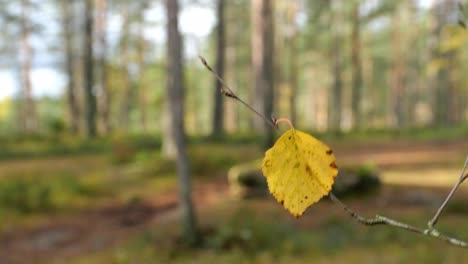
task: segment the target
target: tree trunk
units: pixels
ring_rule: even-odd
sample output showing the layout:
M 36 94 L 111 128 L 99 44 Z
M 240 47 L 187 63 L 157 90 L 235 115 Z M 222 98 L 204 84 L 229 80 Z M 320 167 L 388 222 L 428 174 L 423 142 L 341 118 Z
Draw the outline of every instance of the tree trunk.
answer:
M 334 78 L 334 83 L 331 90 L 331 94 L 329 95 L 328 116 L 328 128 L 335 131 L 340 131 L 341 127 L 342 96 L 342 66 L 341 43 L 342 39 L 341 37 L 341 33 L 342 22 L 340 18 L 341 14 L 341 6 L 339 6 L 343 4 L 335 0 L 331 3 L 332 13 L 334 14 L 331 18 L 331 25 L 333 26 L 332 33 L 332 43 L 330 52 L 332 65 L 332 74 Z
M 107 20 L 107 0 L 97 0 L 97 7 L 98 11 L 97 22 L 97 33 L 99 45 L 98 64 L 99 62 L 99 95 L 100 99 L 99 101 L 101 118 L 102 122 L 102 126 L 105 134 L 109 133 L 111 129 L 110 120 L 110 97 L 108 88 L 107 77 L 107 44 L 106 32 Z
M 443 29 L 445 24 L 452 22 L 450 18 L 457 16 L 452 16 L 451 7 L 453 1 L 449 0 L 439 1 L 434 10 L 435 22 L 434 37 L 438 43 L 433 48 L 433 59 L 438 60 L 443 64 L 438 71 L 433 82 L 433 93 L 434 91 L 433 106 L 434 112 L 433 125 L 438 126 L 446 126 L 450 124 L 450 118 L 452 113 L 450 111 L 450 89 L 452 91 L 450 79 L 450 61 L 452 60 L 451 55 L 452 51 L 441 51 L 440 46 L 444 39 Z
M 84 40 L 84 74 L 85 90 L 86 132 L 88 138 L 92 138 L 96 136 L 96 100 L 95 95 L 93 90 L 94 80 L 93 65 L 94 67 L 93 56 L 93 8 L 94 10 L 93 0 L 86 0 L 85 3 L 84 18 L 85 16 L 84 31 L 85 36 Z
M 172 125 L 173 113 L 171 109 L 171 99 L 168 92 L 166 92 L 163 107 L 162 115 L 161 119 L 162 123 L 162 141 L 161 154 L 166 158 L 176 160 L 177 158 L 177 151 L 175 134 L 173 131 Z M 174 14 L 176 22 L 175 26 L 169 24 L 170 20 L 171 14 L 167 14 L 168 21 L 167 28 L 169 33 L 170 26 L 175 28 L 170 29 L 177 32 L 172 34 L 178 35 L 178 22 L 177 11 L 171 10 Z M 173 64 L 175 59 L 168 49 L 167 52 L 168 52 L 167 63 L 171 62 Z M 174 4 L 173 2 L 178 0 L 166 0 L 166 8 L 169 9 L 169 6 L 173 6 Z M 172 42 L 170 44 L 168 38 L 167 46 L 169 47 L 173 45 Z M 167 86 L 169 86 L 169 79 L 167 81 Z M 170 41 L 174 41 L 173 37 Z M 168 74 L 167 78 L 169 78 Z M 169 10 L 166 11 L 169 12 Z
M 24 131 L 30 133 L 37 129 L 37 118 L 35 108 L 34 101 L 32 97 L 32 86 L 30 76 L 32 56 L 32 50 L 29 41 L 30 29 L 30 25 L 28 19 L 30 15 L 30 4 L 29 0 L 22 0 L 21 3 L 21 73 L 23 100 L 22 118 L 23 126 Z
M 171 113 L 171 125 L 176 147 L 177 161 L 177 171 L 179 179 L 180 204 L 182 212 L 182 221 L 184 241 L 191 245 L 194 245 L 199 242 L 198 234 L 196 226 L 196 221 L 191 196 L 191 189 L 189 163 L 186 151 L 186 147 L 184 127 L 184 97 L 183 76 L 182 53 L 182 42 L 178 27 L 178 15 L 179 9 L 178 4 L 178 0 L 166 0 L 167 17 L 168 21 L 167 28 L 167 93 L 169 106 Z
M 352 50 L 351 58 L 352 62 L 352 101 L 351 105 L 352 111 L 352 119 L 353 127 L 357 129 L 361 128 L 361 108 L 362 86 L 363 83 L 362 78 L 362 69 L 361 48 L 360 25 L 359 6 L 360 8 L 359 2 L 356 2 L 353 8 L 352 13 L 352 32 L 351 36 Z
M 252 3 L 252 63 L 255 89 L 254 104 L 255 108 L 264 113 L 265 117 L 269 119 L 273 112 L 274 92 L 274 81 L 273 77 L 274 67 L 273 62 L 274 42 L 273 33 L 273 0 L 253 0 Z M 271 146 L 274 140 L 273 135 L 273 130 L 267 122 L 261 121 L 264 125 L 256 125 L 257 130 L 266 133 L 266 138 L 263 147 L 267 148 Z M 253 124 L 263 124 L 258 121 Z
M 77 134 L 79 127 L 79 110 L 77 101 L 76 97 L 75 70 L 74 72 L 75 59 L 73 47 L 74 26 L 73 23 L 74 19 L 73 10 L 73 4 L 71 0 L 65 0 L 62 2 L 63 26 L 64 41 L 65 47 L 65 52 L 66 70 L 68 79 L 67 90 L 67 98 L 69 111 L 69 115 L 70 129 L 72 134 Z
M 392 125 L 397 128 L 400 128 L 403 124 L 403 91 L 404 87 L 403 80 L 404 68 L 403 70 L 404 65 L 401 48 L 401 35 L 399 21 L 399 16 L 395 14 L 394 21 L 394 29 L 392 33 L 392 46 L 393 60 L 391 74 L 391 94 L 392 116 Z
M 297 102 L 298 77 L 297 48 L 296 40 L 297 36 L 297 28 L 296 24 L 297 14 L 297 0 L 292 0 L 294 1 L 290 1 L 289 10 L 289 26 L 290 26 L 289 45 L 290 66 L 289 73 L 290 101 L 289 105 L 290 111 L 290 118 L 292 123 L 296 125 L 297 115 L 297 110 L 296 106 Z
M 146 88 L 143 82 L 144 78 L 145 67 L 144 54 L 145 42 L 143 28 L 144 30 L 144 19 L 143 8 L 142 6 L 139 15 L 138 34 L 137 53 L 138 75 L 139 102 L 140 114 L 140 121 L 143 132 L 147 132 L 148 127 L 147 126 L 147 97 Z
M 131 62 L 131 52 L 129 43 L 130 27 L 130 19 L 128 7 L 123 10 L 122 18 L 123 22 L 123 26 L 121 38 L 122 70 L 124 78 L 124 87 L 122 101 L 120 109 L 120 127 L 125 130 L 129 130 L 130 126 L 130 113 L 133 101 L 134 92 L 135 86 L 134 81 L 134 77 L 132 73 L 130 68 Z
M 219 75 L 224 79 L 225 57 L 225 21 L 224 0 L 218 0 L 216 9 L 218 22 L 216 30 L 217 30 L 217 51 L 216 70 Z M 220 92 L 222 86 L 220 82 L 215 78 L 214 105 L 213 127 L 212 136 L 218 136 L 222 134 L 224 130 L 224 121 L 223 100 L 223 96 Z

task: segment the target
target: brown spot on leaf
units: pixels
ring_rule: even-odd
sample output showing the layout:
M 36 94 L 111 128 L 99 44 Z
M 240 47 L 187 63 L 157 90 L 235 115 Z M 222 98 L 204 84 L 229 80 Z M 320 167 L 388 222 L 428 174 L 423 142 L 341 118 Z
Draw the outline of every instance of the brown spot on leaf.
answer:
M 335 162 L 333 161 L 330 165 L 330 167 L 337 169 L 337 166 Z
M 294 168 L 298 168 L 300 165 L 300 163 L 298 161 L 294 166 Z
M 334 152 L 330 149 L 326 151 L 327 156 L 328 155 L 330 155 Z
M 305 199 L 308 199 L 308 196 L 305 196 Z
M 281 202 L 280 200 L 281 205 L 284 205 L 284 200 L 282 200 Z
M 309 176 L 312 176 L 312 172 L 311 169 L 308 164 L 307 164 L 305 168 L 306 171 Z

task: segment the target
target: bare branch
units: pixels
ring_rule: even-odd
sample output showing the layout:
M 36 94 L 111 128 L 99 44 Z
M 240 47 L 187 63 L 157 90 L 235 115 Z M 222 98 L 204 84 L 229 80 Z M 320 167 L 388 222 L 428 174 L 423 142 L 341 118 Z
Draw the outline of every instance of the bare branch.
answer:
M 274 116 L 270 119 L 256 110 L 247 103 L 237 96 L 233 91 L 219 75 L 219 74 L 212 69 L 212 68 L 202 56 L 199 56 L 200 60 L 205 67 L 214 75 L 223 86 L 220 92 L 227 97 L 234 99 L 238 101 L 258 116 L 260 117 L 271 126 L 274 128 L 278 128 L 275 125 Z
M 337 204 L 356 221 L 361 224 L 370 226 L 381 225 L 387 225 L 423 235 L 428 236 L 442 240 L 452 245 L 461 247 L 468 248 L 468 243 L 464 241 L 446 235 L 441 233 L 436 229 L 434 228 L 437 222 L 440 217 L 441 213 L 456 191 L 461 184 L 468 176 L 465 172 L 468 165 L 468 156 L 466 159 L 459 179 L 450 192 L 432 219 L 428 223 L 428 229 L 422 229 L 387 217 L 379 215 L 377 215 L 373 218 L 366 218 L 360 215 L 351 209 L 337 198 L 331 191 L 329 195 L 331 200 Z
M 428 223 L 428 225 L 429 229 L 433 229 L 437 222 L 439 218 L 441 213 L 450 199 L 451 199 L 454 194 L 463 181 L 467 178 L 467 175 L 465 175 L 465 172 L 468 165 L 468 156 L 466 159 L 459 179 L 450 192 L 434 216 Z

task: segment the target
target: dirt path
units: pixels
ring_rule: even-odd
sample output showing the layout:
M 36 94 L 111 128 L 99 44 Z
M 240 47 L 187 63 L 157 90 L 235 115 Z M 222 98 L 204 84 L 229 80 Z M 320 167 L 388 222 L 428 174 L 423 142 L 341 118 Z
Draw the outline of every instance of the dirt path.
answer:
M 428 167 L 453 165 L 457 165 L 463 157 L 467 157 L 468 153 L 468 138 L 463 139 L 438 141 L 427 141 L 423 142 L 413 141 L 398 141 L 379 143 L 367 143 L 347 145 L 342 145 L 332 146 L 336 153 L 337 158 L 340 164 L 360 164 L 371 163 L 376 165 L 380 168 L 387 169 L 387 168 Z
M 83 211 L 76 214 L 55 219 L 46 225 L 28 230 L 14 230 L 0 236 L 0 264 L 41 263 L 75 256 L 101 250 L 128 238 L 163 219 L 171 220 L 177 217 L 178 213 L 177 206 L 177 197 L 175 189 L 143 201 L 124 205 L 115 205 Z M 194 187 L 194 199 L 198 207 L 209 206 L 226 193 L 227 185 L 222 179 L 216 182 L 199 184 Z

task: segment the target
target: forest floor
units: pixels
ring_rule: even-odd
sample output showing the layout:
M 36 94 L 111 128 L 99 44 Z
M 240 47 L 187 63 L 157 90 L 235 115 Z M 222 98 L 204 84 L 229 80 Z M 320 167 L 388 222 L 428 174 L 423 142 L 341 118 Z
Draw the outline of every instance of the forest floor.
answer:
M 176 182 L 173 174 L 165 172 L 164 163 L 157 168 L 140 164 L 114 165 L 103 155 L 37 158 L 5 161 L 0 161 L 0 175 L 18 175 L 27 172 L 38 176 L 70 170 L 91 173 L 97 179 L 102 172 L 112 179 L 98 183 L 119 193 L 73 203 L 72 209 L 24 214 L 19 213 L 5 214 L 0 231 L 0 263 L 166 263 L 170 262 L 185 263 L 294 263 L 300 260 L 314 258 L 320 263 L 374 263 L 383 252 L 397 252 L 386 263 L 405 263 L 409 259 L 417 262 L 431 259 L 432 263 L 441 263 L 433 256 L 438 252 L 445 252 L 444 263 L 461 263 L 468 258 L 468 254 L 455 248 L 442 250 L 448 246 L 440 242 L 430 242 L 413 234 L 404 234 L 400 231 L 388 231 L 379 226 L 375 230 L 352 223 L 339 209 L 326 200 L 310 208 L 304 217 L 299 220 L 291 217 L 271 199 L 261 199 L 242 201 L 233 200 L 229 195 L 226 175 L 227 167 L 224 163 L 231 164 L 261 157 L 261 152 L 252 144 L 232 148 L 233 161 L 221 159 L 212 164 L 204 164 L 204 159 L 212 159 L 217 155 L 197 149 L 191 149 L 192 155 L 202 156 L 192 162 L 195 171 L 193 195 L 203 232 L 208 238 L 204 249 L 195 251 L 179 249 L 177 226 L 178 215 Z M 458 177 L 468 149 L 468 139 L 432 141 L 411 141 L 401 140 L 389 142 L 355 143 L 341 143 L 331 144 L 336 154 L 339 164 L 372 164 L 379 168 L 385 186 L 375 195 L 345 200 L 354 209 L 367 215 L 379 213 L 410 221 L 423 227 Z M 463 202 L 468 196 L 468 185 L 462 187 L 447 211 L 447 217 L 441 223 L 442 227 L 458 236 L 468 238 L 468 226 L 457 228 L 468 217 L 468 208 Z M 413 256 L 399 252 L 409 245 L 419 253 Z M 145 176 L 152 169 L 159 170 L 162 176 Z M 426 255 L 427 248 L 435 247 L 440 250 Z M 310 249 L 304 245 L 295 243 L 304 243 L 311 246 L 319 244 L 318 249 Z M 275 251 L 279 244 L 281 255 L 278 261 Z M 216 145 L 211 151 L 224 150 L 223 146 Z M 371 252 L 365 250 L 371 245 L 377 248 Z M 315 236 L 302 236 L 306 232 L 311 233 L 316 232 Z M 221 163 L 220 168 L 211 170 Z M 339 253 L 332 251 L 335 246 Z

